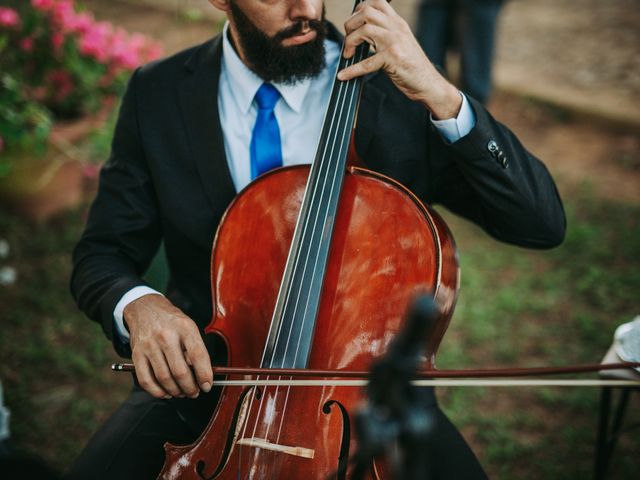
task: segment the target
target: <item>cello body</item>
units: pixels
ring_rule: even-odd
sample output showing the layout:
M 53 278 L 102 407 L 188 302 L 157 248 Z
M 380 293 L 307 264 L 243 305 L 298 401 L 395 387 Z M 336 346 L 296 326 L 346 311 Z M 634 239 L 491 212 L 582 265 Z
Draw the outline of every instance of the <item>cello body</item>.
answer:
M 436 350 L 447 327 L 457 297 L 459 273 L 455 243 L 441 218 L 396 181 L 367 170 L 349 167 L 343 182 L 317 313 L 312 332 L 313 342 L 307 359 L 307 369 L 366 370 L 376 358 L 384 354 L 391 339 L 401 327 L 403 316 L 415 294 L 429 292 L 436 297 L 442 313 L 439 323 L 430 331 L 424 368 L 434 368 Z M 352 414 L 365 398 L 360 388 L 329 386 L 224 386 L 213 418 L 199 439 L 187 446 L 165 445 L 167 459 L 158 479 L 323 479 L 340 469 L 339 478 L 348 478 L 346 463 L 357 447 L 353 435 Z M 279 168 L 260 177 L 238 195 L 228 209 L 218 229 L 212 253 L 211 272 L 213 319 L 206 332 L 220 336 L 227 345 L 229 367 L 265 367 L 263 353 L 270 334 L 271 324 L 309 174 L 309 166 Z M 389 478 L 383 466 L 373 464 L 370 478 Z M 289 338 L 286 348 L 297 349 L 298 339 Z M 286 325 L 280 325 L 281 335 L 287 335 Z

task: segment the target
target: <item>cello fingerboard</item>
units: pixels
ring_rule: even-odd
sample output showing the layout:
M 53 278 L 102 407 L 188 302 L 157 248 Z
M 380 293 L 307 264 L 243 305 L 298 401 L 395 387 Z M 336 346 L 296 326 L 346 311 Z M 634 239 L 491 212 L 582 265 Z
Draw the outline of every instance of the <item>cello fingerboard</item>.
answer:
M 314 162 L 311 169 L 277 299 L 261 364 L 262 368 L 303 368 L 307 366 L 318 311 L 334 225 L 345 173 L 349 144 L 362 88 L 362 77 L 346 81 L 340 81 L 335 77 Z M 369 45 L 365 43 L 358 46 L 353 57 L 346 59 L 341 54 L 337 72 L 366 58 L 369 52 Z M 354 9 L 362 1 L 356 0 Z

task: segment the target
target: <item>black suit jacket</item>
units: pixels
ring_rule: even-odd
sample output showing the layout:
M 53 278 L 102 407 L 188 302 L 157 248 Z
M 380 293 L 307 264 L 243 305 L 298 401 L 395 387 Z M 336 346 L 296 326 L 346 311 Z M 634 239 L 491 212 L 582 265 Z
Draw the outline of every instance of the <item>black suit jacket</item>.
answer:
M 74 252 L 71 290 L 79 306 L 92 319 L 99 322 L 121 355 L 129 354 L 128 347 L 119 341 L 113 331 L 113 310 L 119 299 L 134 286 L 144 284 L 141 278 L 163 239 L 170 269 L 169 298 L 204 329 L 212 314 L 209 278 L 210 256 L 213 238 L 223 212 L 236 194 L 227 165 L 217 105 L 217 93 L 222 47 L 220 35 L 208 42 L 137 70 L 131 79 L 120 110 L 110 157 L 101 172 L 98 194 L 90 210 L 87 226 Z M 428 203 L 439 203 L 476 223 L 497 239 L 522 246 L 540 248 L 553 247 L 562 241 L 565 228 L 564 212 L 554 184 L 543 164 L 527 152 L 508 129 L 494 120 L 480 104 L 469 98 L 477 119 L 472 131 L 453 145 L 447 145 L 431 125 L 428 112 L 398 91 L 383 73 L 366 78 L 355 136 L 357 153 L 371 168 L 399 180 Z

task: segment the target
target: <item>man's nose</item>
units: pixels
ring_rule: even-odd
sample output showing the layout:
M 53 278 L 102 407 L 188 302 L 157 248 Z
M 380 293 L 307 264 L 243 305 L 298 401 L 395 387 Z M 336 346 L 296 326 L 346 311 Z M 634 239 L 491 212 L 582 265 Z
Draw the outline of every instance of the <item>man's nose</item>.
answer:
M 317 0 L 292 0 L 292 3 L 290 11 L 290 18 L 293 20 L 307 20 L 318 19 L 318 13 L 322 3 Z

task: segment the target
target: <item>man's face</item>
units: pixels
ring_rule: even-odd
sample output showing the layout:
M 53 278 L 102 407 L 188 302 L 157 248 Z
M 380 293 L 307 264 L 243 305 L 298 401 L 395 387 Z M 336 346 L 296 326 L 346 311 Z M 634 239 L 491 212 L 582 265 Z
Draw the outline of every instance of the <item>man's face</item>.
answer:
M 323 0 L 228 0 L 227 14 L 229 19 L 231 34 L 237 51 L 244 62 L 259 76 L 265 81 L 281 83 L 294 83 L 299 80 L 312 77 L 320 73 L 325 66 L 324 51 L 324 40 L 325 36 Z

